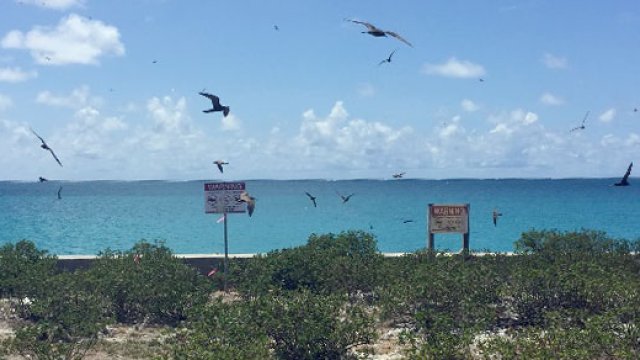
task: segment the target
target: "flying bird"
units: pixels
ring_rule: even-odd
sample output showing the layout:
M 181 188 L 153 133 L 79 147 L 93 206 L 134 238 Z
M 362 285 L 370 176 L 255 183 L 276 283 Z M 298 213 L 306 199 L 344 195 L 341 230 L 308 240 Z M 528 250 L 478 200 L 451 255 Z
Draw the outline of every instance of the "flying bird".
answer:
M 408 219 L 403 221 L 404 224 L 411 223 L 414 221 L 412 219 Z
M 387 35 L 391 36 L 406 44 L 411 47 L 413 47 L 412 44 L 403 38 L 398 34 L 396 32 L 383 30 L 367 22 L 349 19 L 344 19 L 355 23 L 363 25 L 367 28 L 367 31 L 363 31 L 362 33 L 366 33 L 375 37 L 387 37 Z
M 305 193 L 313 203 L 314 207 L 317 207 L 316 199 L 317 198 L 309 193 L 309 192 L 305 192 Z
M 338 193 L 338 194 L 341 198 L 343 202 L 343 204 L 349 201 L 352 196 L 354 195 L 353 193 L 347 196 L 342 195 Z
M 63 166 L 62 164 L 54 152 L 47 144 L 43 138 L 37 134 L 34 130 L 30 128 L 31 132 L 36 136 L 39 138 L 42 143 L 40 146 L 41 148 L 46 150 L 50 152 L 56 161 L 61 167 Z
M 239 202 L 245 202 L 247 205 L 248 215 L 251 217 L 254 211 L 255 207 L 255 198 L 249 195 L 248 191 L 243 191 L 240 195 Z
M 225 118 L 229 113 L 230 109 L 229 106 L 224 106 L 220 104 L 220 101 L 218 96 L 201 91 L 199 94 L 211 100 L 213 108 L 207 110 L 203 110 L 204 113 L 208 113 L 213 112 L 222 111 Z
M 620 181 L 614 184 L 614 186 L 628 186 L 629 184 L 628 179 L 632 170 L 633 162 L 631 162 L 626 172 Z
M 492 214 L 492 218 L 493 220 L 494 226 L 497 226 L 497 221 L 498 217 L 502 216 L 502 212 L 501 214 L 497 209 L 494 209 Z
M 394 54 L 396 50 L 393 50 L 386 59 L 382 60 L 378 63 L 378 65 L 382 65 L 384 63 L 390 63 L 392 61 L 392 57 Z
M 578 130 L 584 130 L 585 128 L 585 122 L 589 114 L 589 111 L 587 111 L 582 121 L 581 125 L 574 128 L 569 131 L 572 132 Z
M 39 178 L 39 182 L 45 182 L 49 180 L 45 178 L 40 176 Z
M 61 198 L 61 196 L 62 186 L 60 186 L 57 193 L 58 200 L 62 199 Z
M 406 173 L 404 172 L 400 172 L 402 173 L 398 173 L 391 175 L 394 177 L 392 178 L 398 179 L 402 178 Z
M 274 30 L 278 31 L 279 30 L 279 26 L 277 25 L 272 26 L 274 27 Z
M 222 161 L 224 160 L 217 160 L 212 163 L 216 164 L 221 174 L 222 172 L 223 174 L 223 165 L 226 165 L 230 163 L 226 162 Z

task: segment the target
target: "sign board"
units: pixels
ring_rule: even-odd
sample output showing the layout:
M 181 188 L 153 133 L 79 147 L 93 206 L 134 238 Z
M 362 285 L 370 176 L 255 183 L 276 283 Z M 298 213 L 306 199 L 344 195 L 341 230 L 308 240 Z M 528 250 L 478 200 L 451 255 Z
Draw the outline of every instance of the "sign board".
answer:
M 467 234 L 469 231 L 469 204 L 429 204 L 428 216 L 429 232 L 430 234 L 439 233 L 458 233 Z
M 218 183 L 204 183 L 205 213 L 244 213 L 246 208 L 245 203 L 239 201 L 241 193 L 245 190 L 245 182 L 222 182 Z

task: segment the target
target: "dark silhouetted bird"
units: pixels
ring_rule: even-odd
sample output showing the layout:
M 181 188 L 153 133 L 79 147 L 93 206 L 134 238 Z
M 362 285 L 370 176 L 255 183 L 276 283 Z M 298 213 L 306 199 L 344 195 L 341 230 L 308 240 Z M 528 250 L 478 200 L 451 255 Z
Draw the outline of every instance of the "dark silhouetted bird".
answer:
M 45 182 L 49 180 L 43 177 L 39 177 L 39 182 Z
M 58 193 L 57 191 L 57 196 L 60 201 L 61 197 L 62 186 L 59 186 Z
M 412 47 L 412 44 L 403 38 L 398 34 L 396 32 L 383 30 L 367 22 L 349 19 L 344 19 L 358 24 L 364 25 L 367 29 L 367 31 L 363 31 L 363 33 L 366 33 L 375 37 L 387 37 L 387 35 L 391 36 L 408 45 Z
M 585 128 L 585 123 L 588 116 L 590 112 L 588 111 L 587 111 L 582 121 L 581 125 L 574 128 L 569 131 L 572 132 L 578 130 L 584 130 Z
M 216 164 L 220 172 L 223 173 L 223 165 L 227 165 L 229 163 L 222 160 L 217 160 L 212 163 Z
M 353 193 L 347 196 L 342 195 L 338 193 L 338 194 L 341 198 L 343 202 L 343 204 L 349 201 L 352 196 L 354 195 Z
M 254 211 L 255 207 L 255 198 L 249 195 L 249 193 L 245 191 L 243 191 L 240 196 L 239 202 L 244 202 L 248 205 L 247 206 L 248 215 L 251 217 Z
M 492 214 L 492 218 L 493 220 L 494 226 L 497 226 L 497 221 L 498 217 L 502 216 L 502 212 L 501 214 L 497 209 L 494 209 Z
M 628 186 L 629 184 L 628 179 L 632 170 L 633 162 L 631 162 L 626 172 L 620 181 L 614 184 L 614 186 Z
M 218 96 L 201 91 L 199 94 L 211 100 L 213 108 L 207 110 L 203 110 L 204 113 L 208 113 L 213 112 L 222 111 L 224 116 L 226 117 L 229 113 L 230 109 L 229 106 L 224 106 L 220 104 L 220 101 Z
M 382 60 L 377 64 L 380 65 L 384 63 L 390 63 L 392 61 L 392 57 L 394 54 L 396 50 L 393 50 L 386 59 Z
M 405 174 L 405 172 L 400 172 L 402 173 L 398 173 L 391 175 L 394 177 L 392 178 L 398 179 L 402 178 Z
M 32 129 L 30 129 L 33 134 L 39 138 L 42 143 L 40 147 L 50 152 L 56 161 L 61 167 L 63 166 L 62 164 L 54 152 L 47 144 L 44 139 L 40 136 Z
M 412 219 L 408 219 L 403 221 L 404 224 L 411 223 L 414 221 Z
M 317 207 L 316 198 L 317 197 L 315 197 L 308 192 L 305 192 L 305 193 L 313 203 L 314 207 Z

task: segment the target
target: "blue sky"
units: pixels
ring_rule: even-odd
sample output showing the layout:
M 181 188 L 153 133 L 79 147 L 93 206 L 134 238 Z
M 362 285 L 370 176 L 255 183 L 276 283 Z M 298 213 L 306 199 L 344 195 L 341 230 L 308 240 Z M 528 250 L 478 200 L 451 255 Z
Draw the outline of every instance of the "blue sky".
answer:
M 640 3 L 636 1 L 585 1 L 519 0 L 485 1 L 366 1 L 17 0 L 1 0 L 0 25 L 0 180 L 34 180 L 40 177 L 69 180 L 118 179 L 346 179 L 363 178 L 386 179 L 401 171 L 411 178 L 526 178 L 619 177 L 640 152 L 640 74 Z M 365 27 L 344 19 L 366 21 L 407 38 L 413 48 L 391 37 L 377 38 L 362 33 Z M 203 89 L 216 95 L 232 109 L 228 117 L 201 112 L 211 104 L 197 93 Z M 40 133 L 63 163 L 60 168 L 28 128 Z M 224 175 L 217 172 L 213 160 L 228 160 Z M 585 129 L 571 132 L 588 113 Z M 391 63 L 378 64 L 395 50 Z

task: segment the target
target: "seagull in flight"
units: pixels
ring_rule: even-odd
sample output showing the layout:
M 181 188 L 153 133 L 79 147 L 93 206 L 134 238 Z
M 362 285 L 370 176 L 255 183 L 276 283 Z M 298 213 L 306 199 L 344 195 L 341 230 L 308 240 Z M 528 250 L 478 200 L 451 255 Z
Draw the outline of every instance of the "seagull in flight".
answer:
M 585 128 L 585 122 L 590 112 L 588 111 L 587 111 L 582 121 L 581 125 L 574 128 L 569 131 L 572 132 L 578 130 L 584 130 Z
M 344 20 L 350 21 L 354 23 L 364 25 L 367 29 L 367 31 L 363 31 L 363 33 L 366 33 L 375 37 L 387 37 L 387 35 L 391 36 L 406 44 L 411 47 L 413 47 L 412 44 L 403 38 L 398 34 L 396 32 L 383 30 L 367 22 L 349 19 Z
M 220 101 L 218 96 L 200 91 L 199 94 L 211 100 L 213 108 L 207 110 L 203 110 L 204 113 L 208 113 L 213 112 L 222 111 L 225 118 L 229 113 L 230 109 L 229 106 L 224 106 L 220 104 Z
M 393 50 L 386 59 L 382 60 L 378 63 L 378 65 L 382 65 L 384 63 L 391 63 L 392 59 L 392 57 L 394 54 L 396 50 Z
M 632 170 L 633 162 L 631 162 L 626 172 L 620 181 L 614 184 L 614 186 L 628 186 L 629 184 L 628 179 Z
M 45 182 L 49 180 L 45 178 L 40 176 L 39 178 L 39 182 Z
M 305 193 L 313 203 L 314 207 L 317 207 L 316 199 L 317 198 L 309 193 L 309 192 L 305 192 Z
M 63 166 L 62 164 L 54 152 L 47 144 L 43 138 L 37 134 L 34 130 L 30 128 L 31 132 L 37 137 L 39 138 L 42 143 L 40 146 L 41 148 L 46 150 L 50 152 L 56 161 L 61 167 Z
M 402 178 L 406 173 L 404 172 L 400 172 L 402 173 L 398 173 L 391 175 L 394 177 L 392 178 L 398 179 Z
M 255 198 L 249 195 L 248 191 L 243 191 L 240 195 L 239 202 L 245 202 L 247 205 L 248 215 L 251 217 L 254 211 L 255 207 Z
M 352 196 L 354 195 L 353 193 L 347 196 L 342 195 L 338 193 L 337 193 L 341 198 L 343 202 L 343 204 L 349 201 Z
M 212 163 L 216 164 L 221 174 L 222 172 L 223 174 L 223 165 L 226 165 L 230 163 L 226 162 L 222 161 L 224 160 L 217 160 Z

